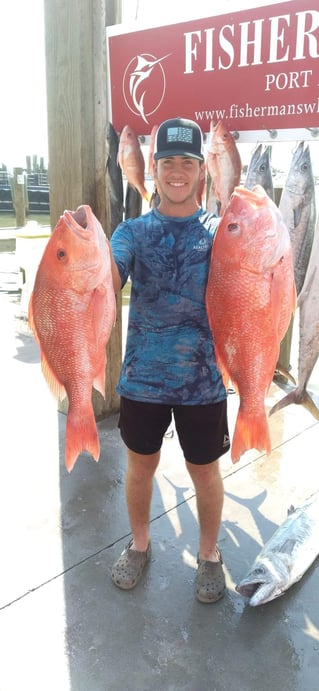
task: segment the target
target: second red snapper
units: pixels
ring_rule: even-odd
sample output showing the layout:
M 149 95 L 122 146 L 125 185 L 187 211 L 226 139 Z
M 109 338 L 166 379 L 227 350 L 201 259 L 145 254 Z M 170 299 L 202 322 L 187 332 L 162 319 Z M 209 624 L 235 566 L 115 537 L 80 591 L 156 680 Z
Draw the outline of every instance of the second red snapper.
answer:
M 208 140 L 206 160 L 208 171 L 213 183 L 215 194 L 220 204 L 219 216 L 223 214 L 234 188 L 240 184 L 241 168 L 241 158 L 234 139 L 221 120 L 215 125 L 211 122 Z
M 118 162 L 129 184 L 137 189 L 141 196 L 149 202 L 150 195 L 145 186 L 145 162 L 138 138 L 130 126 L 126 125 L 123 129 L 120 136 L 118 154 Z
M 75 212 L 65 211 L 59 220 L 49 240 L 39 265 L 29 306 L 29 323 L 40 346 L 42 370 L 54 395 L 61 400 L 67 395 L 69 403 L 66 428 L 65 460 L 67 469 L 71 471 L 80 453 L 86 449 L 97 462 L 100 452 L 99 439 L 91 400 L 92 386 L 105 397 L 106 346 L 115 321 L 115 298 L 112 281 L 110 253 L 104 232 L 89 206 L 80 206 Z
M 240 402 L 231 448 L 232 462 L 238 461 L 243 453 L 252 448 L 271 453 L 271 441 L 264 399 L 272 380 L 279 352 L 280 343 L 288 327 L 291 315 L 295 308 L 296 298 L 291 244 L 288 231 L 277 208 L 261 186 L 257 186 L 251 191 L 242 187 L 236 187 L 218 227 L 213 245 L 206 297 L 208 317 L 215 343 L 217 360 L 222 370 L 231 380 L 238 391 Z

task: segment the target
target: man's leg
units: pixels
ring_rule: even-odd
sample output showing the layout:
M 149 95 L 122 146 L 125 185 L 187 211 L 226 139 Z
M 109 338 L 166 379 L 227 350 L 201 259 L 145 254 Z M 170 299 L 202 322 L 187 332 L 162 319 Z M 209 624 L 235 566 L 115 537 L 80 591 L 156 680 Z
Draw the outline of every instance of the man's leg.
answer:
M 194 484 L 196 495 L 197 506 L 199 525 L 199 558 L 204 560 L 213 561 L 218 561 L 219 559 L 216 549 L 217 540 L 220 526 L 224 495 L 223 482 L 219 468 L 219 461 L 218 460 L 206 465 L 195 465 L 186 461 L 187 468 Z
M 126 477 L 126 497 L 128 513 L 133 537 L 132 549 L 140 551 L 145 551 L 149 543 L 149 531 L 150 509 L 153 487 L 153 478 L 160 459 L 160 451 L 154 454 L 148 455 L 140 455 L 128 449 L 128 461 Z
M 154 475 L 160 458 L 160 451 L 150 455 L 140 455 L 128 449 L 128 457 L 126 479 L 126 490 L 127 508 L 133 537 L 113 566 L 112 571 L 113 582 L 121 589 L 131 589 L 139 582 L 145 567 L 150 558 L 151 554 L 149 524 Z
M 214 603 L 224 596 L 225 589 L 225 578 L 222 565 L 222 558 L 217 546 L 217 541 L 221 520 L 224 493 L 223 488 L 223 483 L 220 473 L 218 460 L 206 465 L 198 465 L 186 463 L 195 487 L 199 525 L 199 533 L 198 568 L 196 578 L 196 596 L 199 601 L 205 603 Z

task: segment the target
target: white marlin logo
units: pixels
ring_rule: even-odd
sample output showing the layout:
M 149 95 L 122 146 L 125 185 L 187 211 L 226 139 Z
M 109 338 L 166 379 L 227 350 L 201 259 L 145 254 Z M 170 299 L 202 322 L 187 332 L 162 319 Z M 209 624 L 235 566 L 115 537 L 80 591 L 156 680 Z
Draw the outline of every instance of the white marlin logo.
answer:
M 131 61 L 127 67 L 124 75 L 123 84 L 123 94 L 128 107 L 133 112 L 141 116 L 144 122 L 148 124 L 148 116 L 156 111 L 163 99 L 165 91 L 165 74 L 161 62 L 170 55 L 168 54 L 158 59 L 151 55 L 142 54 L 136 56 Z M 151 91 L 152 76 L 156 76 L 158 70 L 157 81 L 160 77 L 160 92 L 157 91 L 157 100 L 155 104 L 151 102 L 145 105 L 145 99 Z

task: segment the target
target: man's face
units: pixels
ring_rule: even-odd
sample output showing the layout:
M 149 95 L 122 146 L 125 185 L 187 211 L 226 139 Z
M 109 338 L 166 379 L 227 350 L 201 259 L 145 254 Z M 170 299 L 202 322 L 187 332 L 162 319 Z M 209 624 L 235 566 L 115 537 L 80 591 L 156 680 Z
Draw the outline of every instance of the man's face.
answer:
M 172 156 L 174 157 L 163 158 L 155 161 L 154 168 L 154 179 L 157 186 L 161 199 L 165 198 L 171 203 L 179 204 L 196 197 L 199 181 L 204 179 L 205 175 L 205 165 L 195 158 L 180 156 Z

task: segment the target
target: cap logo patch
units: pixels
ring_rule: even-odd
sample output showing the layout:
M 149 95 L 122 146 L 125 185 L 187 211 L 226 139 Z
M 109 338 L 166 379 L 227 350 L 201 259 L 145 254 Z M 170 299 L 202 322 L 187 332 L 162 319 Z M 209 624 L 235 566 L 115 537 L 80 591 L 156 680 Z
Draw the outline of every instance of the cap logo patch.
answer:
M 167 143 L 177 142 L 192 143 L 193 141 L 193 129 L 186 127 L 168 127 L 167 132 Z

